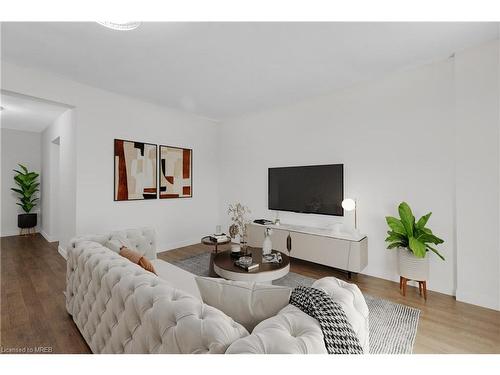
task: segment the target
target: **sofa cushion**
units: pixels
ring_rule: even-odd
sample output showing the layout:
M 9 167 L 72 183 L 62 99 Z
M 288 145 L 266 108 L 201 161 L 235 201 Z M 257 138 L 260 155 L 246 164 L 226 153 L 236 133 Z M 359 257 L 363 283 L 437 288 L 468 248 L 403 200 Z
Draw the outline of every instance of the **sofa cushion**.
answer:
M 109 243 L 120 242 L 124 246 L 143 255 L 147 257 L 151 250 L 152 245 L 151 243 L 151 239 L 141 233 L 143 232 L 139 230 L 128 230 L 126 231 L 121 231 L 111 232 Z
M 156 274 L 156 272 L 150 260 L 149 260 L 143 255 L 124 246 L 120 250 L 119 254 L 130 261 L 138 265 L 147 271 Z
M 201 296 L 204 302 L 222 311 L 244 326 L 250 333 L 258 323 L 275 315 L 284 307 L 288 304 L 291 291 L 289 287 L 276 286 L 269 284 L 261 284 L 250 282 L 233 281 L 217 278 L 196 277 L 196 282 L 200 291 Z
M 122 239 L 115 238 L 109 240 L 104 243 L 104 246 L 113 251 L 117 253 L 121 253 L 120 252 L 123 247 L 129 248 L 133 247 L 129 242 Z
M 312 285 L 312 287 L 322 290 L 330 296 L 334 301 L 339 303 L 342 307 L 354 331 L 358 337 L 360 344 L 363 349 L 364 353 L 369 353 L 369 310 L 363 295 L 362 294 L 357 285 L 349 283 L 334 277 L 326 277 L 315 281 Z
M 201 301 L 201 296 L 197 285 L 195 279 L 195 275 L 176 266 L 172 264 L 165 261 L 158 259 L 156 259 L 151 261 L 155 269 L 158 276 L 165 281 L 175 288 L 183 291 L 195 297 Z
M 320 326 L 317 320 L 309 316 L 293 305 L 288 305 L 275 316 L 263 321 L 256 326 L 251 334 L 232 343 L 225 353 L 230 354 L 328 354 L 324 343 L 323 334 Z
M 257 353 L 261 354 L 274 353 L 292 354 L 297 353 L 327 353 L 322 332 L 318 321 L 294 306 L 288 305 L 275 316 L 265 320 L 255 327 L 251 335 L 235 341 L 225 353 Z M 341 305 L 353 329 L 358 337 L 364 353 L 369 353 L 369 312 L 364 297 L 357 286 L 332 277 L 328 277 L 317 280 L 313 283 L 312 287 L 322 290 L 330 296 Z

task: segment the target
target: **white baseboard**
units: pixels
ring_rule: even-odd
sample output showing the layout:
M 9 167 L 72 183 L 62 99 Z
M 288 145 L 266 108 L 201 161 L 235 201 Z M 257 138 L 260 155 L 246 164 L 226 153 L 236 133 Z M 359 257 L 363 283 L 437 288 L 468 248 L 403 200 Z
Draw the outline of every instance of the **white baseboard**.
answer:
M 58 240 L 56 239 L 55 239 L 47 234 L 45 231 L 41 230 L 38 232 L 49 242 L 55 242 Z
M 18 236 L 20 235 L 20 229 L 16 229 L 18 230 L 12 230 L 14 231 L 9 230 L 2 232 L 1 231 L 0 237 Z M 35 233 L 41 233 L 41 229 L 37 226 L 35 228 Z
M 1 237 L 17 236 L 19 235 L 19 231 L 13 231 L 15 232 L 7 231 L 6 232 L 2 232 L 0 236 Z
M 66 249 L 60 246 L 58 246 L 58 251 L 61 256 L 66 260 L 67 260 L 67 253 Z
M 500 306 L 494 297 L 485 293 L 477 292 L 472 293 L 468 292 L 463 292 L 459 289 L 457 289 L 456 299 L 459 301 L 471 304 L 480 306 L 491 309 L 500 311 Z

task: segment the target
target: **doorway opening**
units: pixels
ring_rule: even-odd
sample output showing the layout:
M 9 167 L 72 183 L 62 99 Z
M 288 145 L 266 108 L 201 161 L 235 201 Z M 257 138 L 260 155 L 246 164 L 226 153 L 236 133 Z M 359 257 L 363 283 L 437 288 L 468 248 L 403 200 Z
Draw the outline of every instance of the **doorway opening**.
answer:
M 19 195 L 10 190 L 14 185 L 14 170 L 20 163 L 30 170 L 39 174 L 39 190 L 36 194 L 39 199 L 32 212 L 37 214 L 37 224 L 35 231 L 40 233 L 49 242 L 59 241 L 59 251 L 75 233 L 76 221 L 76 166 L 74 108 L 68 105 L 5 90 L 1 90 L 1 101 L 3 109 L 0 116 L 2 143 L 1 155 L 2 159 L 2 221 L 1 236 L 18 235 L 17 216 L 22 212 L 18 205 Z

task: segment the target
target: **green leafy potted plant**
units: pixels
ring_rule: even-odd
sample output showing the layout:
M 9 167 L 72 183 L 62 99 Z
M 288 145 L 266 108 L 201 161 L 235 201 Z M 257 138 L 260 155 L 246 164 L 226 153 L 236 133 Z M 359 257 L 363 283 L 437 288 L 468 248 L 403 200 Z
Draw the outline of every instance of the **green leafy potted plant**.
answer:
M 443 260 L 445 259 L 434 246 L 445 242 L 435 235 L 426 225 L 432 213 L 431 212 L 423 216 L 416 222 L 411 209 L 406 202 L 402 202 L 398 208 L 400 219 L 387 215 L 386 220 L 389 227 L 388 236 L 385 241 L 388 243 L 387 249 L 398 249 L 399 267 L 400 275 L 406 279 L 415 280 L 427 280 L 429 272 L 429 264 L 427 254 L 430 250 Z
M 22 229 L 33 228 L 37 225 L 37 213 L 31 213 L 32 209 L 37 205 L 38 198 L 36 194 L 39 190 L 39 184 L 38 179 L 39 175 L 35 172 L 31 172 L 23 165 L 19 164 L 21 171 L 15 170 L 16 174 L 14 180 L 18 187 L 11 188 L 14 192 L 18 193 L 20 202 L 16 203 L 18 205 L 22 208 L 25 213 L 18 215 L 18 227 Z

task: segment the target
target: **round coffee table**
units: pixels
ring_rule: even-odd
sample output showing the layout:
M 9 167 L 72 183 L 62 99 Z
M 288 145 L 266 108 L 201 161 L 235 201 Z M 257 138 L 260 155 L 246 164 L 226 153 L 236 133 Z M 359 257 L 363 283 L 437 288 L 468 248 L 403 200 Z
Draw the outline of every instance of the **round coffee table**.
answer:
M 231 251 L 227 251 L 216 253 L 213 260 L 214 262 L 214 272 L 221 277 L 229 280 L 257 282 L 266 283 L 270 283 L 274 280 L 281 278 L 288 274 L 290 269 L 290 260 L 287 254 L 281 253 L 282 261 L 280 264 L 266 263 L 262 263 L 262 248 L 248 247 L 248 252 L 252 253 L 254 263 L 259 263 L 259 267 L 257 270 L 248 272 L 234 264 L 235 259 L 231 258 Z

